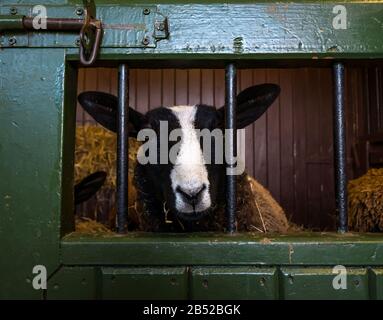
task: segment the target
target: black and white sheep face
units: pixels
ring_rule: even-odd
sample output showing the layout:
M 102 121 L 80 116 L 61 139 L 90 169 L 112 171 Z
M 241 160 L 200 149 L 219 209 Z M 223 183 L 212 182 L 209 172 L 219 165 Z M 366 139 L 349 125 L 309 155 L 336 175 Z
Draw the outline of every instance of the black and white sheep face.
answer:
M 223 162 L 216 163 L 216 141 L 211 141 L 205 147 L 203 132 L 210 132 L 215 129 L 222 129 L 222 114 L 213 107 L 202 105 L 194 106 L 183 106 L 163 107 L 152 110 L 145 115 L 145 129 L 153 131 L 152 137 L 157 152 L 154 162 L 141 164 L 139 155 L 137 164 L 139 168 L 136 173 L 136 180 L 145 179 L 150 180 L 152 185 L 157 191 L 157 198 L 162 200 L 166 207 L 179 217 L 185 220 L 197 220 L 209 211 L 217 202 L 219 191 L 224 189 L 220 178 L 224 172 Z M 178 139 L 170 138 L 178 129 Z M 161 164 L 158 159 L 164 160 L 164 154 L 166 158 Z M 165 136 L 166 141 L 162 140 Z
M 172 214 L 184 220 L 198 220 L 206 214 L 217 205 L 223 205 L 225 166 L 222 161 L 216 161 L 225 157 L 221 154 L 223 148 L 218 148 L 217 152 L 214 135 L 210 135 L 211 141 L 207 149 L 200 134 L 201 130 L 206 129 L 210 132 L 217 129 L 222 131 L 224 127 L 224 107 L 219 108 L 203 105 L 194 106 L 184 106 L 162 107 L 151 110 L 144 115 L 130 108 L 129 117 L 131 127 L 129 132 L 131 136 L 139 137 L 144 130 L 150 130 L 155 133 L 147 142 L 153 141 L 156 149 L 156 161 L 152 163 L 137 163 L 135 178 L 141 185 L 141 191 L 149 198 L 146 202 L 152 204 L 152 210 L 170 210 Z M 241 129 L 252 123 L 262 115 L 278 96 L 280 89 L 276 84 L 264 84 L 248 88 L 240 93 L 237 97 L 237 128 Z M 97 92 L 86 92 L 79 95 L 79 102 L 93 117 L 97 121 L 112 131 L 116 131 L 118 98 L 108 94 Z M 171 139 L 170 135 L 175 130 L 179 130 L 180 134 L 178 139 Z M 158 161 L 165 154 L 170 157 L 164 162 Z M 171 159 L 172 150 L 177 150 L 174 159 Z M 206 155 L 210 155 L 207 162 Z
M 197 106 L 175 106 L 168 109 L 176 116 L 182 132 L 179 150 L 170 174 L 171 187 L 175 195 L 175 207 L 177 211 L 184 213 L 189 213 L 193 214 L 197 212 L 203 212 L 210 208 L 211 204 L 211 197 L 209 192 L 210 186 L 207 170 L 201 146 L 195 126 L 196 114 L 198 110 Z

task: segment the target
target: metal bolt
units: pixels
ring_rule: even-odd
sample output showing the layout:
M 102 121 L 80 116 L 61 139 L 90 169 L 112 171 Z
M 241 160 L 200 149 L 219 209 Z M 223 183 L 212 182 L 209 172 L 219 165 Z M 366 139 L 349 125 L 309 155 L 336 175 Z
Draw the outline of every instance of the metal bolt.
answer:
M 10 10 L 10 14 L 12 15 L 16 15 L 18 11 L 16 7 L 11 7 Z
M 75 41 L 75 45 L 78 46 L 80 46 L 81 41 L 79 37 L 77 37 Z
M 9 45 L 13 46 L 14 45 L 18 42 L 17 41 L 15 37 L 12 37 L 8 39 Z
M 148 8 L 144 8 L 143 11 L 144 16 L 145 15 L 149 15 L 150 13 L 150 9 Z
M 160 31 L 164 31 L 165 29 L 165 23 L 163 22 L 158 22 L 156 25 L 157 30 Z
M 84 13 L 84 9 L 82 8 L 78 8 L 76 9 L 76 13 L 78 16 L 82 16 Z
M 147 45 L 151 42 L 150 41 L 148 37 L 144 37 L 142 41 L 142 44 L 146 46 Z

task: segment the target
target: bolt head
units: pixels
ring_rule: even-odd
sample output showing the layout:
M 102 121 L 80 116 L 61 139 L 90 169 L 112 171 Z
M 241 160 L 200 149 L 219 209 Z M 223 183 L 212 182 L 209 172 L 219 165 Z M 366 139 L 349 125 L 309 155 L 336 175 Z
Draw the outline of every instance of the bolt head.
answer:
M 142 44 L 146 46 L 147 45 L 151 42 L 150 41 L 148 37 L 144 37 L 142 41 Z
M 9 44 L 11 45 L 15 45 L 17 42 L 16 38 L 14 37 L 12 37 L 8 39 Z
M 82 8 L 78 8 L 76 9 L 76 13 L 78 16 L 82 16 L 84 13 L 84 9 Z
M 19 12 L 18 11 L 16 7 L 11 7 L 10 9 L 10 13 L 11 15 L 15 15 Z

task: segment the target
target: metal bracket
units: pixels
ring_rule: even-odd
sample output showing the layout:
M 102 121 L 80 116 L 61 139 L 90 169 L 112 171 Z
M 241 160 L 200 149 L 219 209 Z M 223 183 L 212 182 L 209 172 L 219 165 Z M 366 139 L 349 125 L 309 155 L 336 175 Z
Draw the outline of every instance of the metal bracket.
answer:
M 168 18 L 163 15 L 162 14 L 157 12 L 156 15 L 154 25 L 154 32 L 153 36 L 156 40 L 160 40 L 167 39 L 169 36 L 169 27 Z

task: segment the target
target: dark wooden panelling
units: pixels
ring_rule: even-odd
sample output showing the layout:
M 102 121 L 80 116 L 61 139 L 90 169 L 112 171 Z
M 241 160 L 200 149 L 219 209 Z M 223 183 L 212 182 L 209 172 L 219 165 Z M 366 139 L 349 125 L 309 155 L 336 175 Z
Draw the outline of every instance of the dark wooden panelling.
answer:
M 254 146 L 253 167 L 254 177 L 256 177 L 261 184 L 268 187 L 267 174 L 268 169 L 267 162 L 267 122 L 268 112 L 267 112 L 259 118 L 253 126 L 254 128 L 254 135 L 253 142 Z M 266 70 L 262 69 L 258 69 L 253 71 L 253 84 L 260 84 L 266 82 Z M 251 162 L 246 164 L 247 166 L 251 166 Z
M 330 69 L 297 68 L 295 69 L 244 69 L 238 71 L 238 90 L 242 90 L 252 85 L 268 82 L 278 83 L 281 87 L 281 94 L 270 109 L 254 124 L 246 128 L 246 171 L 268 188 L 285 210 L 292 221 L 314 229 L 330 230 L 335 228 L 334 210 L 335 206 L 334 195 L 332 128 L 332 82 Z M 142 112 L 161 105 L 190 104 L 203 103 L 219 107 L 224 104 L 224 69 L 168 69 L 158 70 L 132 69 L 130 73 L 130 105 Z M 348 165 L 350 176 L 354 175 L 352 148 L 359 138 L 369 132 L 380 130 L 383 123 L 381 108 L 382 94 L 382 77 L 381 70 L 366 70 L 362 68 L 350 68 L 346 74 L 346 89 L 348 156 Z M 79 69 L 78 91 L 95 90 L 117 93 L 117 69 Z M 91 121 L 90 117 L 78 108 L 77 121 Z M 368 114 L 366 110 L 370 110 L 371 124 L 367 125 Z
M 281 203 L 287 213 L 291 216 L 294 211 L 294 200 L 292 195 L 294 188 L 294 148 L 293 125 L 293 99 L 292 90 L 293 84 L 292 82 L 293 70 L 288 69 L 280 71 L 280 85 L 282 89 L 280 95 L 280 141 L 281 155 L 280 166 L 280 181 Z

